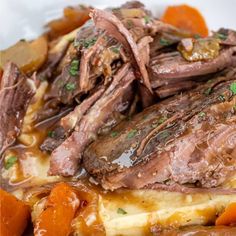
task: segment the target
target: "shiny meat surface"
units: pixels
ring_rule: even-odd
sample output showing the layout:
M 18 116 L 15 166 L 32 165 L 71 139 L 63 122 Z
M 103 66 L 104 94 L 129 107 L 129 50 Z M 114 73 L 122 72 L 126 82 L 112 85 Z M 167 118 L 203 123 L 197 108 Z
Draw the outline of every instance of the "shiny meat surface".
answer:
M 236 151 L 236 122 L 235 109 L 236 99 L 230 90 L 230 84 L 236 80 L 231 80 L 221 83 L 222 77 L 212 83 L 206 84 L 192 91 L 170 99 L 148 108 L 141 113 L 135 116 L 129 121 L 123 122 L 119 125 L 106 136 L 101 136 L 98 140 L 91 144 L 85 153 L 84 162 L 85 168 L 101 182 L 104 188 L 109 189 L 114 189 L 122 187 L 133 188 L 141 188 L 149 184 L 156 183 L 162 183 L 171 184 L 172 182 L 180 184 L 190 183 L 205 187 L 215 187 L 221 184 L 235 171 Z M 211 89 L 210 93 L 206 96 L 205 91 Z M 221 96 L 225 99 L 220 100 Z

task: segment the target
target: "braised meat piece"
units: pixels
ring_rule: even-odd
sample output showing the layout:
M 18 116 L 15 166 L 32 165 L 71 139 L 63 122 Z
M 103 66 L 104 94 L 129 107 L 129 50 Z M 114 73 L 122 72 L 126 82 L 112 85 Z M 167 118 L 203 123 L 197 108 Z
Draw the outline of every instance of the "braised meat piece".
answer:
M 122 187 L 133 188 L 138 189 L 156 183 L 167 184 L 176 183 L 181 185 L 189 183 L 208 188 L 220 186 L 231 174 L 235 173 L 236 165 L 236 112 L 235 108 L 236 102 L 235 91 L 230 90 L 236 82 L 235 77 L 235 73 L 230 72 L 224 77 L 220 77 L 193 90 L 163 101 L 146 109 L 132 118 L 131 121 L 124 121 L 116 127 L 107 135 L 101 136 L 86 149 L 83 160 L 86 170 L 98 180 L 104 188 L 113 190 Z
M 11 63 L 6 65 L 2 78 L 0 82 L 0 156 L 2 155 L 6 148 L 13 144 L 15 141 L 17 136 L 19 135 L 23 119 L 30 101 L 34 94 L 36 89 L 33 80 L 29 79 L 21 73 L 15 64 Z
M 57 148 L 53 151 L 51 156 L 50 163 L 50 168 L 49 172 L 51 175 L 55 175 L 59 174 L 65 176 L 70 176 L 75 174 L 78 168 L 78 165 L 81 159 L 84 150 L 86 146 L 94 140 L 100 128 L 103 127 L 107 120 L 109 119 L 113 112 L 117 111 L 119 112 L 126 109 L 129 104 L 125 98 L 125 94 L 131 93 L 131 85 L 135 77 L 132 69 L 129 63 L 127 63 L 121 68 L 113 78 L 113 81 L 100 98 L 94 104 L 81 119 L 75 128 L 72 134 Z M 76 117 L 78 118 L 80 114 L 77 114 Z

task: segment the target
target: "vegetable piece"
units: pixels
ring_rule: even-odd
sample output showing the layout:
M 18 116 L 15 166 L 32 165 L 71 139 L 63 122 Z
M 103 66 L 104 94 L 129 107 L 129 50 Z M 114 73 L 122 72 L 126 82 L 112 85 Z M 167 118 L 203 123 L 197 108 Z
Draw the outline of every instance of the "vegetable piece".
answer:
M 220 42 L 218 39 L 214 38 L 204 38 L 206 39 L 202 39 L 194 40 L 191 48 L 186 45 L 186 39 L 181 41 L 178 46 L 178 49 L 181 53 L 184 58 L 188 61 L 193 62 L 193 61 L 210 60 L 215 58 L 219 55 L 220 47 Z
M 40 215 L 35 224 L 34 233 L 35 235 L 46 236 L 65 236 L 71 234 L 71 223 L 80 204 L 79 198 L 77 197 L 76 192 L 72 187 L 65 183 L 59 183 L 53 188 L 47 200 L 46 208 Z
M 19 67 L 22 72 L 26 73 L 30 73 L 40 68 L 45 61 L 47 57 L 48 47 L 48 43 L 46 37 L 42 36 L 39 37 L 39 38 L 31 42 L 28 42 L 24 40 L 22 40 L 17 43 L 13 46 L 5 50 L 1 51 L 0 52 L 0 67 L 2 68 L 10 61 L 14 63 Z
M 6 159 L 5 160 L 5 169 L 7 170 L 13 166 L 17 161 L 17 157 L 15 156 L 11 156 Z
M 235 94 L 236 96 L 236 83 L 234 82 L 230 85 L 230 89 L 234 96 Z
M 121 214 L 124 215 L 128 213 L 122 208 L 118 208 L 117 210 L 117 214 Z
M 78 7 L 66 7 L 64 10 L 64 16 L 63 18 L 54 20 L 48 23 L 47 26 L 50 29 L 48 33 L 50 39 L 54 39 L 58 37 L 68 33 L 84 24 L 89 18 L 90 7 L 80 6 L 76 6 Z
M 226 207 L 225 211 L 217 218 L 215 224 L 218 225 L 235 225 L 236 223 L 236 202 L 232 203 Z
M 0 235 L 5 236 L 18 236 L 22 235 L 27 225 L 28 220 L 30 216 L 30 210 L 29 206 L 25 205 L 25 203 L 17 199 L 17 198 L 1 189 L 0 190 Z
M 208 29 L 207 27 L 204 19 L 200 12 L 196 9 L 187 5 L 180 5 L 176 6 L 171 6 L 167 8 L 163 16 L 162 17 L 162 21 L 163 21 L 181 29 L 186 30 L 194 34 L 196 34 L 200 35 L 204 37 L 208 35 Z

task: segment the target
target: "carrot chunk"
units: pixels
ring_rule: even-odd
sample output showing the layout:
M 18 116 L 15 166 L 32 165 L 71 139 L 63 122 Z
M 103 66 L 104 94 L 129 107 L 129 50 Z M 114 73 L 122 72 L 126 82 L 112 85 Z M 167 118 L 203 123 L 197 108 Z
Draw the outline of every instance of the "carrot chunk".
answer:
M 217 218 L 215 224 L 218 225 L 236 225 L 236 201 L 235 203 L 231 203 L 228 207 L 226 207 L 225 211 Z
M 197 35 L 204 37 L 208 35 L 208 29 L 207 27 L 204 19 L 200 12 L 196 9 L 187 5 L 180 5 L 176 6 L 169 6 L 166 10 L 164 14 L 161 19 L 162 21 L 170 24 L 174 26 L 190 32 Z
M 53 188 L 47 200 L 46 208 L 40 215 L 35 224 L 34 233 L 35 235 L 46 236 L 68 236 L 71 232 L 71 223 L 79 206 L 80 202 L 78 198 L 74 189 L 65 183 L 59 183 Z
M 17 198 L 1 189 L 0 190 L 0 235 L 3 236 L 18 236 L 22 235 L 27 225 L 28 221 L 30 217 L 30 208 L 23 202 L 17 199 Z

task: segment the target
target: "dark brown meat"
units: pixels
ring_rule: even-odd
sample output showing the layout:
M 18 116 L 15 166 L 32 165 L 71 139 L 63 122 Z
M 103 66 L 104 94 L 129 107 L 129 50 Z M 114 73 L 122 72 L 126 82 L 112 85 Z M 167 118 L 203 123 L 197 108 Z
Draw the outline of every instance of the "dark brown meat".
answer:
M 219 71 L 227 67 L 233 66 L 236 61 L 236 57 L 235 55 L 236 51 L 236 47 L 231 47 L 227 49 L 223 49 L 218 57 L 212 60 L 206 61 L 189 62 L 184 59 L 178 51 L 162 54 L 155 57 L 151 58 L 149 69 L 151 82 L 153 89 L 169 83 L 168 79 L 173 79 L 190 77 L 208 74 Z
M 1 157 L 6 148 L 13 144 L 16 138 L 19 134 L 23 119 L 28 106 L 31 99 L 35 92 L 35 87 L 34 82 L 30 79 L 26 78 L 19 70 L 15 64 L 11 63 L 8 63 L 4 70 L 4 73 L 1 80 L 0 89 L 0 155 Z
M 123 122 L 114 129 L 107 136 L 102 136 L 88 147 L 84 155 L 84 165 L 87 171 L 96 177 L 106 189 L 116 189 L 121 187 L 134 188 L 141 188 L 149 184 L 158 183 L 171 183 L 184 184 L 188 183 L 197 184 L 203 187 L 214 187 L 218 186 L 226 180 L 231 174 L 235 172 L 236 164 L 236 109 L 235 111 L 236 98 L 230 90 L 230 86 L 235 80 L 223 82 L 221 77 L 192 91 L 164 101 L 158 104 L 148 108 L 141 113 L 135 116 L 131 121 Z M 234 79 L 225 76 L 225 80 Z
M 92 13 L 92 17 L 97 28 L 99 28 L 106 31 L 107 34 L 112 36 L 113 37 L 124 46 L 125 50 L 127 50 L 132 60 L 131 62 L 136 69 L 135 72 L 137 75 L 137 77 L 142 78 L 142 82 L 151 92 L 150 80 L 149 82 L 148 74 L 146 69 L 144 60 L 140 57 L 138 47 L 132 35 L 129 31 L 119 19 L 111 12 L 95 9 Z
M 121 109 L 125 109 L 124 105 L 125 103 L 127 107 L 127 102 L 124 103 L 123 99 L 125 94 L 131 92 L 130 90 L 132 81 L 135 79 L 134 75 L 129 63 L 124 65 L 113 78 L 113 81 L 101 97 L 90 109 L 82 118 L 81 120 L 70 137 L 65 140 L 58 148 L 54 150 L 51 156 L 50 163 L 50 168 L 49 173 L 52 175 L 58 175 L 69 176 L 74 175 L 78 168 L 78 165 L 80 161 L 85 147 L 94 140 L 96 136 L 98 131 L 106 122 L 109 118 L 113 112 L 118 111 L 118 113 Z
M 53 131 L 49 132 L 48 136 L 45 140 L 40 147 L 40 148 L 42 151 L 51 152 L 61 144 L 64 140 L 66 136 L 66 132 L 65 131 L 62 127 L 58 126 L 60 127 L 56 127 Z
M 105 86 L 101 87 L 90 96 L 87 98 L 80 104 L 75 107 L 75 109 L 61 119 L 59 125 L 56 129 L 52 131 L 54 135 L 51 137 L 47 137 L 44 141 L 40 147 L 40 149 L 44 151 L 51 152 L 55 149 L 60 145 L 62 144 L 66 137 L 68 137 L 73 131 L 76 125 L 81 119 L 82 117 L 90 108 L 99 98 L 105 90 Z

